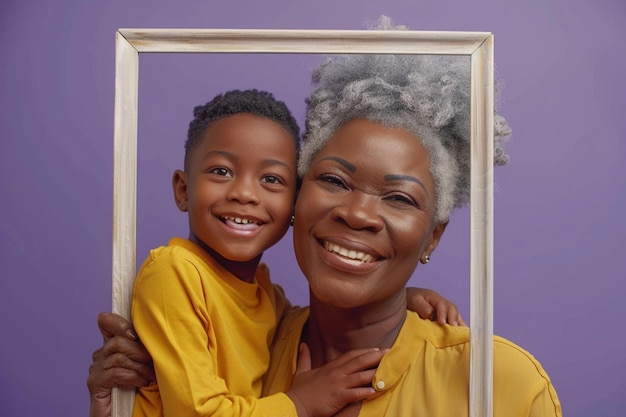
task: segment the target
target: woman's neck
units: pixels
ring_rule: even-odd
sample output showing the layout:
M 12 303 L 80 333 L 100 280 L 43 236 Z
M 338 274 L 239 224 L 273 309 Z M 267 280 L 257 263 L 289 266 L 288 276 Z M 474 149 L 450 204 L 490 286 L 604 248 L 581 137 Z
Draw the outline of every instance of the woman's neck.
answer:
M 311 293 L 310 314 L 307 326 L 303 334 L 303 341 L 306 342 L 311 352 L 312 367 L 317 368 L 335 359 L 344 353 L 354 349 L 365 348 L 389 348 L 393 345 L 406 317 L 406 295 L 403 290 L 398 296 L 386 301 L 384 305 L 372 305 L 350 309 L 338 308 L 320 302 Z

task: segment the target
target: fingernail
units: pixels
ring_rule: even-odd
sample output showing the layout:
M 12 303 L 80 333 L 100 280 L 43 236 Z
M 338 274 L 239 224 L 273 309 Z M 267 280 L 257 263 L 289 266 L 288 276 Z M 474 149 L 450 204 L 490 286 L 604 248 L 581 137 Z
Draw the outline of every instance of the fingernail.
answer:
M 132 340 L 136 341 L 138 338 L 130 329 L 126 331 L 126 336 Z

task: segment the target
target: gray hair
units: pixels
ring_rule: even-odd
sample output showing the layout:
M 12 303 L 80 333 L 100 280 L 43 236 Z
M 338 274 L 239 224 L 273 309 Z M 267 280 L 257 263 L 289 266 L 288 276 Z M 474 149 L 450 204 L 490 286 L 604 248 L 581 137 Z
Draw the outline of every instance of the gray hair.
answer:
M 404 128 L 417 137 L 428 151 L 430 159 L 430 170 L 434 180 L 437 199 L 435 217 L 436 221 L 442 222 L 448 219 L 451 211 L 468 203 L 470 195 L 470 76 L 470 57 L 454 56 L 407 55 L 379 55 L 367 54 L 329 58 L 314 71 L 312 78 L 316 88 L 306 100 L 307 106 L 306 125 L 298 168 L 301 177 L 306 173 L 313 158 L 325 145 L 335 131 L 348 121 L 358 118 L 364 118 L 386 126 Z M 501 165 L 508 163 L 508 155 L 504 154 L 503 144 L 512 131 L 503 117 L 495 115 L 494 135 L 495 139 L 494 164 Z M 390 18 L 382 17 L 378 28 L 389 29 L 391 25 Z

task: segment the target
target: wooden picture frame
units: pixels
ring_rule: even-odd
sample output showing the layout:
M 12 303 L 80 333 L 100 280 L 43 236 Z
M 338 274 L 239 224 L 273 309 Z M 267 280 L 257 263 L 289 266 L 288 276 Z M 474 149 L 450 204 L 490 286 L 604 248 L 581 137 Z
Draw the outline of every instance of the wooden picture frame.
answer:
M 484 32 L 384 31 L 346 30 L 286 30 L 154 29 L 119 29 L 116 34 L 115 102 L 114 117 L 114 148 L 112 292 L 113 311 L 129 319 L 131 294 L 136 271 L 136 223 L 137 129 L 139 53 L 264 53 L 297 54 L 403 54 L 467 55 L 471 57 L 471 158 L 470 243 L 470 319 L 471 323 L 470 346 L 470 417 L 492 417 L 493 366 L 492 353 L 493 317 L 493 130 L 494 118 L 493 34 Z M 112 417 L 131 417 L 135 391 L 117 389 L 113 391 Z

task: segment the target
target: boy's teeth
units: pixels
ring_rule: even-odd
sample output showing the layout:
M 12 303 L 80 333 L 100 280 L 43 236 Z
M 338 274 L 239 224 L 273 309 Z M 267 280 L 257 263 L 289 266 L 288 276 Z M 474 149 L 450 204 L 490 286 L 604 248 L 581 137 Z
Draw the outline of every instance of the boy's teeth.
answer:
M 373 261 L 373 256 L 365 253 L 354 250 L 349 250 L 346 248 L 340 246 L 333 243 L 328 242 L 324 242 L 325 249 L 330 252 L 336 253 L 344 257 L 354 260 L 359 260 L 364 263 L 368 263 Z
M 227 220 L 229 220 L 239 224 L 246 224 L 253 223 L 253 221 L 244 218 L 232 217 L 223 217 Z

